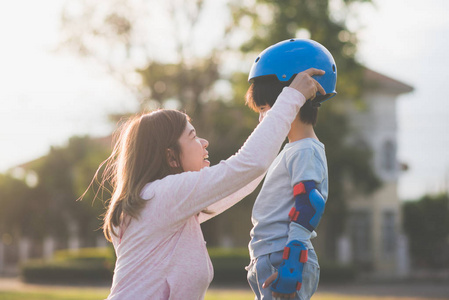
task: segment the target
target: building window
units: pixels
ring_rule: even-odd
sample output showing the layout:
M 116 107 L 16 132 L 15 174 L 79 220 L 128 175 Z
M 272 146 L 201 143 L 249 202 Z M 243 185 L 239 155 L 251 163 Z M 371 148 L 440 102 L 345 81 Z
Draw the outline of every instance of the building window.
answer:
M 396 242 L 395 243 L 396 238 L 395 223 L 396 217 L 394 212 L 388 211 L 383 213 L 382 228 L 383 249 L 385 256 L 389 256 L 394 255 Z
M 367 265 L 371 263 L 372 257 L 371 250 L 372 252 L 372 245 L 371 241 L 372 237 L 371 223 L 371 213 L 366 211 L 360 211 L 351 213 L 350 217 L 349 222 L 351 237 L 353 248 L 354 261 L 363 265 Z
M 395 170 L 396 160 L 396 151 L 394 143 L 391 141 L 386 141 L 383 146 L 382 157 L 382 167 L 387 171 L 393 171 Z

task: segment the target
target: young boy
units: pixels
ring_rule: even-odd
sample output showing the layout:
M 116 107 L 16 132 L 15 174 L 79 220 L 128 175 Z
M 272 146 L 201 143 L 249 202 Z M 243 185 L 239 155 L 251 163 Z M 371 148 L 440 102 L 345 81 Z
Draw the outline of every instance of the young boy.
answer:
M 319 279 L 319 266 L 317 257 L 310 239 L 316 237 L 315 230 L 322 216 L 328 193 L 328 172 L 324 146 L 318 139 L 314 131 L 314 126 L 317 121 L 318 108 L 322 102 L 335 95 L 336 75 L 336 66 L 334 60 L 328 50 L 318 43 L 311 40 L 291 39 L 276 44 L 263 51 L 256 60 L 250 72 L 249 79 L 252 83 L 246 95 L 247 105 L 258 113 L 260 122 L 271 108 L 284 87 L 289 85 L 296 74 L 310 68 L 325 70 L 325 75 L 313 77 L 326 90 L 326 95 L 317 94 L 314 98 L 308 100 L 301 109 L 297 118 L 291 125 L 287 143 L 269 168 L 264 183 L 253 207 L 252 218 L 253 226 L 249 248 L 252 263 L 248 266 L 248 281 L 257 299 L 288 298 L 305 300 L 311 298 L 317 288 Z

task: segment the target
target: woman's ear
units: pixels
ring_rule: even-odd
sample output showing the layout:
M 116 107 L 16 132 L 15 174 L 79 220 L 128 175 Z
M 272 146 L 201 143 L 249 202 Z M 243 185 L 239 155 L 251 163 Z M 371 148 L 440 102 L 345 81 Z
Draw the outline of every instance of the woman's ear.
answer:
M 170 166 L 170 167 L 175 168 L 179 168 L 179 166 L 178 162 L 175 157 L 174 151 L 171 149 L 167 149 L 166 153 L 167 157 L 167 160 Z

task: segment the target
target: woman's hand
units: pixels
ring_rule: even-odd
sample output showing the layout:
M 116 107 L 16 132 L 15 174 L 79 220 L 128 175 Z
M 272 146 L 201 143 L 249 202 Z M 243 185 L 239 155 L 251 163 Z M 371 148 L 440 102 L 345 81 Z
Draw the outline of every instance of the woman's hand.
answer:
M 324 89 L 312 76 L 316 75 L 320 76 L 325 74 L 325 71 L 313 68 L 304 71 L 300 73 L 298 73 L 292 82 L 289 87 L 293 88 L 297 90 L 303 94 L 307 101 L 315 98 L 317 92 L 319 92 L 323 95 L 327 94 Z
M 283 294 L 275 292 L 272 292 L 272 296 L 274 297 L 287 299 L 291 299 L 295 298 L 296 292 L 289 294 Z M 279 272 L 275 272 L 263 283 L 262 288 L 268 288 L 271 284 L 272 282 L 276 280 L 278 273 Z

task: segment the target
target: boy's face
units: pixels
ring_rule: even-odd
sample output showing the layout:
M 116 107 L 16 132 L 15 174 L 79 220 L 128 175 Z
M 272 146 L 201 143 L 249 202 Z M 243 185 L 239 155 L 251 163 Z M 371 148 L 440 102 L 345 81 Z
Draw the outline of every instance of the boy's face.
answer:
M 270 106 L 267 104 L 268 105 L 264 105 L 257 107 L 259 114 L 259 123 L 262 122 L 262 121 L 266 114 L 271 108 L 271 106 Z

